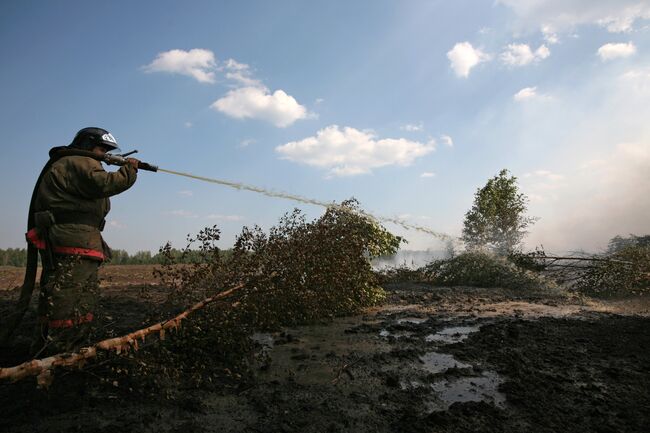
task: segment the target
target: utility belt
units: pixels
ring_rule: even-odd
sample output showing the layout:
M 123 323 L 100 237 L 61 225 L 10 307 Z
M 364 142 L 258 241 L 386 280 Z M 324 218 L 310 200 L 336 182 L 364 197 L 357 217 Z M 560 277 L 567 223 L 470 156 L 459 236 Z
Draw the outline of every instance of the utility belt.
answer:
M 34 213 L 34 217 L 35 227 L 31 228 L 26 234 L 27 241 L 39 250 L 45 250 L 50 264 L 55 263 L 51 254 L 75 255 L 94 260 L 104 261 L 106 257 L 103 249 L 102 251 L 79 247 L 59 246 L 51 246 L 49 243 L 49 231 L 52 226 L 59 224 L 76 224 L 87 225 L 98 229 L 102 231 L 105 225 L 105 219 L 89 213 L 62 211 L 42 211 Z
M 56 224 L 78 224 L 87 225 L 103 231 L 106 222 L 105 219 L 94 214 L 88 213 L 68 211 L 42 211 L 34 214 L 36 227 L 44 228 L 47 229 Z

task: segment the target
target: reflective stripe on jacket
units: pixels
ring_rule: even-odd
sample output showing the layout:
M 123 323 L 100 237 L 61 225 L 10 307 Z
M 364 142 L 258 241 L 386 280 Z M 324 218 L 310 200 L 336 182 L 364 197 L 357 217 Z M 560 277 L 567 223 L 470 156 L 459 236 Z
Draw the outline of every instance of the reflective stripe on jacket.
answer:
M 106 257 L 103 251 L 94 250 L 90 249 L 75 247 L 53 246 L 53 252 L 58 254 L 71 255 L 77 255 L 85 258 L 94 259 L 101 261 L 104 261 Z M 40 235 L 37 228 L 34 228 L 25 234 L 27 241 L 34 245 L 38 250 L 45 250 L 47 246 L 45 240 Z

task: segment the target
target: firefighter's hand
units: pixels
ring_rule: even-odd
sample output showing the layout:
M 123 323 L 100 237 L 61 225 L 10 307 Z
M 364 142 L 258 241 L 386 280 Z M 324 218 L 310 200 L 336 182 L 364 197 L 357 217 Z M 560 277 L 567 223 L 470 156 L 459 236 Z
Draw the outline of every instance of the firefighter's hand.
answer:
M 139 162 L 141 162 L 137 159 L 133 158 L 126 158 L 127 163 L 134 167 L 137 170 Z

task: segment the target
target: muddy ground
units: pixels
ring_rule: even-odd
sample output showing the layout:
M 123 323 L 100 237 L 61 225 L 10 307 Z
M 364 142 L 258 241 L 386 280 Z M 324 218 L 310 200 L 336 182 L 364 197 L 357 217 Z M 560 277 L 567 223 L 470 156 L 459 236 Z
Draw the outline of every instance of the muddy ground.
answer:
M 32 380 L 0 385 L 0 431 L 15 432 L 109 431 L 166 432 L 405 432 L 647 432 L 650 428 L 650 302 L 646 299 L 599 301 L 556 294 L 522 294 L 515 291 L 462 288 L 436 288 L 414 283 L 389 284 L 387 303 L 357 316 L 340 318 L 326 323 L 252 335 L 256 353 L 252 377 L 208 391 L 179 387 L 175 400 L 146 396 L 135 390 L 97 386 L 92 367 L 85 372 L 59 372 L 50 390 L 36 390 Z M 102 304 L 105 314 L 125 330 L 138 328 L 154 300 L 142 299 L 142 292 L 157 290 L 153 286 L 110 284 L 103 289 Z M 1 348 L 0 365 L 7 366 L 24 356 L 23 347 Z M 18 293 L 11 290 L 0 293 L 0 311 L 4 313 Z M 30 312 L 25 327 L 36 318 Z

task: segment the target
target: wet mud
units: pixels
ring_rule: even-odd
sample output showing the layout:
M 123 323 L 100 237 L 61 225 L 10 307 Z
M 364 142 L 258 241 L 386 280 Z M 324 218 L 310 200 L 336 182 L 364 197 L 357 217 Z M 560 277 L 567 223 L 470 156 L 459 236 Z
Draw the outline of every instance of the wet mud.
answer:
M 650 425 L 650 316 L 646 300 L 599 301 L 554 294 L 524 294 L 510 291 L 463 288 L 448 289 L 409 284 L 390 285 L 386 304 L 353 317 L 343 317 L 319 324 L 250 335 L 255 348 L 252 378 L 208 391 L 181 387 L 176 399 L 132 397 L 125 390 L 87 387 L 83 373 L 60 372 L 49 391 L 35 391 L 33 381 L 0 385 L 0 430 L 10 432 L 110 431 L 167 432 L 391 432 L 647 432 Z M 141 288 L 130 286 L 105 289 L 101 305 L 124 329 L 141 324 L 149 301 L 140 299 Z M 6 366 L 22 354 L 18 348 L 3 348 L 0 360 Z M 9 307 L 9 291 L 0 298 L 0 311 Z

